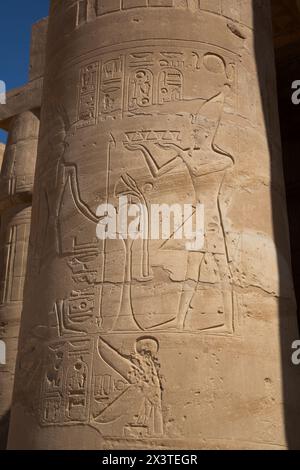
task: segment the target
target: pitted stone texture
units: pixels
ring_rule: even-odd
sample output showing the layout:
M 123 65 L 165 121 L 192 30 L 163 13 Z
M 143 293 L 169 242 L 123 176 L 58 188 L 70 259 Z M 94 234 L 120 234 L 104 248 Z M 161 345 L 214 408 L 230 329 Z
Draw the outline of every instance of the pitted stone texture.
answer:
M 145 9 L 159 9 L 161 14 L 166 18 L 171 8 L 183 11 L 188 11 L 199 15 L 199 21 L 203 11 L 204 11 L 224 16 L 224 18 L 236 21 L 247 26 L 252 26 L 253 22 L 252 8 L 248 0 L 243 0 L 238 4 L 237 2 L 231 3 L 226 0 L 78 0 L 71 0 L 65 1 L 62 6 L 59 2 L 52 4 L 51 11 L 52 18 L 61 8 L 65 8 L 65 19 L 64 27 L 69 31 L 82 26 L 88 22 L 90 22 L 109 14 L 123 13 L 131 10 L 138 14 Z M 57 22 L 61 21 L 57 17 Z
M 6 448 L 10 410 L 13 390 L 14 376 L 16 360 L 23 296 L 23 291 L 25 279 L 30 228 L 31 208 L 24 206 L 18 206 L 15 208 L 9 209 L 4 212 L 1 217 L 1 258 L 0 297 L 0 340 L 5 342 L 6 348 L 6 365 L 0 365 L 0 449 Z
M 0 366 L 0 447 L 5 449 L 7 441 L 9 416 L 12 397 L 19 331 L 23 301 L 23 292 L 26 272 L 31 218 L 31 205 L 39 129 L 39 120 L 35 113 L 28 111 L 12 119 L 10 123 L 10 128 L 1 171 L 0 184 L 1 204 L 1 249 L 0 264 L 1 268 L 0 277 L 0 340 L 4 340 L 6 347 L 7 361 L 5 366 Z
M 271 58 L 272 43 L 267 2 L 254 2 L 260 22 L 254 33 L 259 35 L 261 50 L 266 52 L 260 81 L 254 48 L 253 19 L 243 15 L 254 4 L 251 0 L 225 0 L 215 4 L 217 12 L 201 9 L 194 15 L 195 2 L 177 2 L 165 9 L 160 5 L 130 8 L 101 15 L 97 20 L 84 22 L 85 2 L 52 1 L 40 142 L 35 189 L 29 263 L 9 447 L 44 449 L 230 448 L 239 449 L 286 448 L 284 404 L 295 418 L 300 417 L 298 400 L 283 395 L 284 381 L 293 379 L 288 355 L 297 330 L 293 290 L 290 279 L 288 236 L 275 105 L 268 108 L 274 152 L 271 157 L 261 96 L 270 104 L 275 93 L 274 69 Z M 167 239 L 125 241 L 119 228 L 117 239 L 102 241 L 96 239 L 96 227 L 103 222 L 96 208 L 109 202 L 117 208 L 121 195 L 136 204 L 145 204 L 148 221 L 151 204 L 205 204 L 205 245 L 200 251 L 188 251 L 185 243 L 172 235 Z M 275 240 L 272 203 L 276 206 L 280 238 Z M 287 280 L 283 294 L 279 269 L 276 256 Z M 115 10 L 119 2 L 110 2 Z M 26 434 L 18 432 L 26 426 Z

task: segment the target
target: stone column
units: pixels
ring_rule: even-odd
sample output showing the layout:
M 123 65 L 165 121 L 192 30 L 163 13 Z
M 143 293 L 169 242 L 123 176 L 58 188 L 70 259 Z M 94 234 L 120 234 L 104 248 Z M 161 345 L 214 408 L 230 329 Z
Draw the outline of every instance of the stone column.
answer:
M 290 268 L 281 169 L 271 175 L 271 156 L 261 95 L 267 91 L 259 82 L 254 46 L 254 6 L 259 16 L 260 47 L 265 56 L 272 55 L 269 2 L 236 1 L 118 0 L 92 2 L 68 0 L 52 2 L 51 7 L 41 133 L 34 199 L 29 268 L 10 433 L 10 448 L 59 449 L 190 448 L 237 449 L 286 448 L 285 405 L 297 417 L 296 403 L 282 394 L 290 357 L 282 363 L 281 347 L 290 352 L 290 342 L 298 336 Z M 122 213 L 126 199 L 131 204 L 143 204 L 146 235 L 154 225 L 152 209 L 154 204 L 177 204 L 194 209 L 203 203 L 205 215 L 205 242 L 197 248 L 178 237 L 183 222 L 165 238 L 126 240 L 128 227 L 110 226 L 113 239 L 99 240 L 97 236 L 110 219 L 97 206 L 110 204 Z M 279 211 L 281 240 L 274 243 L 271 191 L 276 190 L 275 211 Z M 273 118 L 271 131 L 275 145 L 272 167 L 280 169 L 277 122 Z M 265 70 L 267 78 L 275 78 L 271 61 Z M 129 216 L 136 230 L 142 225 Z M 282 269 L 286 286 L 279 286 Z M 281 344 L 279 327 L 286 341 Z
M 6 209 L 1 214 L 1 267 L 0 290 L 0 340 L 4 341 L 6 348 L 6 364 L 0 367 L 0 447 L 5 449 L 7 438 L 15 369 L 21 313 L 23 304 L 23 291 L 25 278 L 30 229 L 32 192 L 36 158 L 39 127 L 39 119 L 34 112 L 28 111 L 12 119 L 10 125 L 9 137 L 4 156 L 0 181 L 1 207 Z
M 3 158 L 5 150 L 5 145 L 1 143 L 0 144 L 0 168 L 1 168 L 3 160 Z

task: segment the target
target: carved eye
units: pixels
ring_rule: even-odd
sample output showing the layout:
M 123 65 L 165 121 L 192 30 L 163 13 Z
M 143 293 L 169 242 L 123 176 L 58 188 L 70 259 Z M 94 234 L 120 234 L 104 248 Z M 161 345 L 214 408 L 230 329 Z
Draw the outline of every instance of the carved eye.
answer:
M 211 72 L 220 74 L 225 73 L 225 64 L 222 58 L 216 55 L 210 54 L 209 54 L 204 57 L 204 65 L 207 70 Z

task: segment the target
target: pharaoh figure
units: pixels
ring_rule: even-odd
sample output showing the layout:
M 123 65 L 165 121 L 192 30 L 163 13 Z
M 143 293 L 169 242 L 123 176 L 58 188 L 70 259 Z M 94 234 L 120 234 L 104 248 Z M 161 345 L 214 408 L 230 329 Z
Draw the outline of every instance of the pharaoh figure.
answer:
M 228 315 L 232 309 L 232 295 L 230 285 L 230 273 L 220 201 L 222 187 L 226 172 L 234 163 L 233 157 L 228 153 L 217 146 L 216 139 L 223 112 L 226 96 L 230 90 L 229 86 L 225 85 L 223 90 L 217 95 L 204 103 L 198 112 L 191 119 L 191 135 L 188 141 L 191 145 L 185 146 L 178 143 L 157 143 L 157 153 L 162 150 L 169 153 L 168 163 L 159 167 L 156 163 L 158 158 L 148 146 L 143 144 L 128 144 L 127 148 L 133 151 L 140 150 L 148 163 L 151 172 L 156 179 L 167 173 L 183 163 L 186 167 L 193 185 L 195 197 L 194 203 L 204 205 L 205 217 L 205 243 L 203 248 L 199 251 L 191 249 L 189 253 L 185 281 L 182 285 L 182 290 L 179 308 L 176 319 L 171 320 L 166 326 L 180 330 L 202 330 L 224 326 Z M 170 240 L 163 244 L 163 248 L 167 249 L 174 240 Z

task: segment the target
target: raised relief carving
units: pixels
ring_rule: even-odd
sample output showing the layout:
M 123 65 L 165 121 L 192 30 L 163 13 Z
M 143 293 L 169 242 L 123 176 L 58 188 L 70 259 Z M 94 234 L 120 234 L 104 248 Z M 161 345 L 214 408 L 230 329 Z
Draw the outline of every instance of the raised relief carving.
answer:
M 159 104 L 163 104 L 165 102 L 171 102 L 178 101 L 182 100 L 183 96 L 183 77 L 182 72 L 176 69 L 168 68 L 163 70 L 160 74 L 159 79 L 159 92 L 158 90 L 159 95 L 158 100 Z
M 77 26 L 80 26 L 84 24 L 88 21 L 88 0 L 80 0 L 77 4 Z
M 97 61 L 82 67 L 80 74 L 80 104 L 91 98 L 92 108 L 79 106 L 78 122 L 66 129 L 56 172 L 56 204 L 46 194 L 49 221 L 55 219 L 57 253 L 64 270 L 69 274 L 68 291 L 50 305 L 48 335 L 42 339 L 43 347 L 35 348 L 35 359 L 27 347 L 20 359 L 26 373 L 32 368 L 30 376 L 40 374 L 43 382 L 39 398 L 39 421 L 44 426 L 52 426 L 83 423 L 97 429 L 102 436 L 109 438 L 146 439 L 164 436 L 163 389 L 158 356 L 163 336 L 217 333 L 233 333 L 233 299 L 230 269 L 221 201 L 222 189 L 227 172 L 234 164 L 234 157 L 220 146 L 218 136 L 223 122 L 225 105 L 231 102 L 234 89 L 234 57 L 222 55 L 212 46 L 174 48 L 172 46 L 138 47 L 127 53 L 120 51 L 103 54 Z M 126 196 L 129 204 L 142 204 L 145 208 L 146 227 L 150 230 L 152 204 L 174 204 L 174 180 L 179 190 L 180 203 L 195 206 L 200 203 L 205 205 L 205 246 L 199 251 L 187 251 L 186 240 L 177 240 L 173 231 L 167 240 L 163 239 L 161 220 L 159 239 L 128 239 L 119 227 L 115 239 L 96 240 L 96 228 L 101 220 L 97 215 L 97 196 L 102 203 L 111 204 L 119 211 L 119 199 Z M 82 165 L 81 151 L 72 142 L 74 133 L 90 132 L 81 128 L 89 125 L 98 126 L 89 144 L 92 151 Z M 89 181 L 83 169 L 86 164 L 99 173 L 98 186 L 89 191 Z
M 9 222 L 6 233 L 2 233 L 3 249 L 3 254 L 2 258 L 3 262 L 2 269 L 3 269 L 2 278 L 0 303 L 4 304 L 12 302 L 22 302 L 23 296 L 23 289 L 25 280 L 26 268 L 26 263 L 28 247 L 28 243 L 30 230 L 30 223 L 31 209 L 27 208 L 15 214 L 11 213 L 12 221 Z M 4 232 L 5 223 L 3 224 L 3 232 Z
M 120 234 L 117 240 L 97 241 L 91 238 L 85 240 L 85 247 L 96 251 L 87 264 L 76 254 L 75 246 L 80 245 L 75 235 L 64 227 L 64 220 L 69 220 L 69 214 L 77 214 L 72 226 L 77 227 L 83 224 L 91 224 L 87 233 L 94 233 L 99 219 L 82 199 L 77 166 L 64 163 L 62 172 L 64 184 L 58 214 L 60 253 L 68 254 L 73 280 L 78 286 L 56 308 L 63 330 L 88 332 L 89 314 L 100 331 L 109 332 L 161 331 L 194 332 L 222 328 L 231 332 L 233 310 L 231 276 L 220 199 L 226 171 L 234 165 L 234 157 L 216 144 L 226 100 L 230 99 L 234 80 L 234 63 L 232 58 L 223 57 L 218 53 L 204 50 L 187 49 L 183 52 L 170 48 L 163 52 L 158 47 L 154 50 L 141 50 L 124 56 L 120 54 L 101 60 L 100 101 L 100 114 L 104 119 L 134 117 L 144 113 L 148 116 L 172 115 L 180 101 L 181 119 L 189 123 L 184 132 L 176 128 L 132 130 L 108 135 L 105 152 L 101 158 L 101 165 L 105 165 L 106 183 L 104 191 L 107 203 L 114 203 L 117 211 L 118 197 L 127 196 L 129 204 L 144 204 L 148 228 L 151 224 L 149 207 L 154 203 L 163 204 L 165 188 L 170 186 L 175 175 L 178 182 L 180 178 L 186 190 L 182 203 L 191 205 L 204 204 L 206 209 L 205 246 L 200 252 L 191 252 L 171 234 L 169 240 L 133 240 Z M 87 93 L 99 79 L 89 75 L 81 80 Z M 197 75 L 199 96 L 190 96 L 189 84 Z M 81 307 L 73 312 L 70 307 L 84 298 Z M 132 159 L 139 166 L 138 173 L 132 166 Z M 172 262 L 172 257 L 180 259 L 180 264 Z M 74 318 L 85 318 L 82 324 Z M 206 94 L 201 88 L 206 82 Z M 117 262 L 119 266 L 117 273 L 114 267 Z M 99 306 L 96 298 L 100 295 Z
M 97 6 L 97 16 L 100 16 L 121 11 L 123 10 L 126 11 L 138 8 L 170 8 L 189 9 L 192 11 L 197 11 L 200 7 L 200 0 L 109 0 L 97 0 L 96 4 Z
M 30 365 L 34 365 L 34 369 L 25 369 L 31 374 L 36 374 L 38 368 L 42 377 L 42 384 L 39 398 L 33 405 L 39 415 L 39 419 L 42 426 L 52 426 L 83 423 L 96 428 L 103 437 L 150 438 L 160 437 L 164 436 L 163 401 L 163 382 L 158 358 L 159 348 L 159 341 L 152 336 L 142 336 L 128 342 L 127 353 L 112 345 L 111 340 L 100 338 L 95 342 L 89 337 L 80 339 L 72 338 L 65 340 L 45 342 L 44 353 L 39 352 L 40 361 L 30 359 Z M 28 362 L 28 352 L 22 356 L 21 366 Z
M 113 204 L 117 211 L 120 197 L 127 197 L 129 204 L 144 204 L 148 230 L 151 224 L 151 205 L 169 203 L 175 176 L 178 187 L 185 188 L 180 196 L 181 204 L 205 204 L 205 246 L 199 251 L 186 250 L 185 240 L 177 240 L 173 231 L 167 239 L 127 239 L 119 228 L 114 239 L 96 240 L 96 226 L 101 220 L 96 214 L 97 204 L 91 205 L 82 186 L 82 168 L 78 157 L 74 158 L 71 133 L 66 133 L 65 143 L 57 169 L 57 185 L 60 189 L 55 211 L 58 252 L 70 277 L 70 290 L 64 298 L 56 299 L 49 315 L 49 334 L 44 347 L 46 355 L 42 362 L 43 385 L 40 400 L 40 420 L 43 425 L 85 423 L 97 428 L 106 437 L 149 438 L 163 435 L 162 384 L 157 357 L 160 341 L 152 336 L 162 334 L 212 332 L 231 333 L 233 310 L 231 277 L 220 197 L 226 172 L 234 165 L 234 157 L 218 145 L 218 135 L 223 118 L 225 104 L 230 101 L 234 85 L 233 58 L 224 58 L 215 52 L 191 48 L 183 51 L 153 47 L 125 55 L 120 52 L 104 56 L 97 62 L 82 68 L 80 94 L 98 96 L 96 90 L 99 83 L 99 122 L 92 115 L 93 123 L 109 130 L 95 154 L 101 187 L 101 202 Z M 196 75 L 198 90 L 192 97 L 189 85 Z M 154 123 L 162 116 L 169 116 L 164 127 Z M 145 114 L 145 126 L 140 125 L 140 114 Z M 49 205 L 49 216 L 53 217 L 53 203 Z M 210 79 L 204 92 L 203 85 L 209 75 Z M 180 114 L 173 113 L 180 102 Z M 75 132 L 81 132 L 77 121 Z M 124 414 L 124 399 L 128 405 Z
M 99 114 L 101 120 L 124 118 L 128 116 L 143 114 L 151 115 L 161 113 L 168 114 L 179 113 L 172 104 L 181 101 L 184 105 L 181 112 L 190 112 L 191 101 L 197 102 L 191 94 L 192 84 L 196 77 L 204 82 L 204 73 L 206 73 L 208 81 L 212 78 L 219 83 L 217 89 L 220 90 L 225 81 L 230 82 L 234 79 L 234 68 L 231 62 L 227 62 L 218 54 L 192 50 L 186 48 L 183 53 L 171 48 L 164 51 L 157 47 L 152 50 L 146 50 L 125 55 L 116 55 L 115 57 L 103 58 L 101 68 Z M 213 82 L 205 85 L 213 88 Z M 215 77 L 208 77 L 211 73 Z
M 137 107 L 141 108 L 146 107 L 152 104 L 153 100 L 153 77 L 152 72 L 146 69 L 140 69 L 133 72 L 129 80 L 129 99 L 128 106 L 129 110 L 135 109 Z

